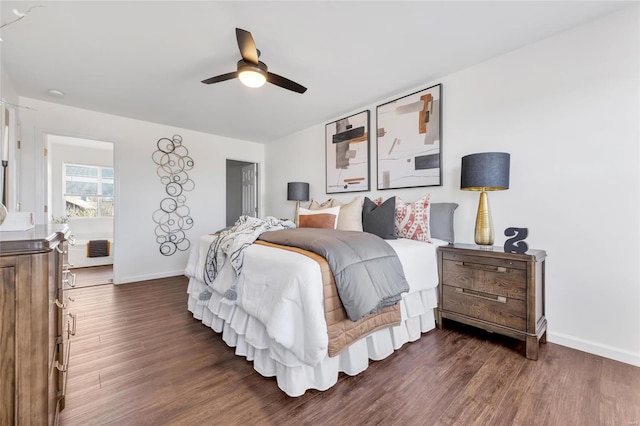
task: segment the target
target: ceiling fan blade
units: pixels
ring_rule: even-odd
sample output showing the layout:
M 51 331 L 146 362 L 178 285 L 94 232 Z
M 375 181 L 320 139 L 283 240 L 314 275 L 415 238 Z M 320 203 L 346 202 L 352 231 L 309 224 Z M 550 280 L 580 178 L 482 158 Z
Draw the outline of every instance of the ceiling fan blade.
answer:
M 238 73 L 237 72 L 233 72 L 225 74 L 220 75 L 203 80 L 202 83 L 207 84 L 217 83 L 220 82 L 232 79 L 237 77 Z
M 281 87 L 301 94 L 305 92 L 307 88 L 293 81 L 279 75 L 269 72 L 268 71 L 267 81 L 271 83 Z
M 250 32 L 243 30 L 239 28 L 236 28 L 236 36 L 240 52 L 242 57 L 244 61 L 257 65 L 259 61 L 258 57 L 259 57 L 257 49 L 253 38 Z

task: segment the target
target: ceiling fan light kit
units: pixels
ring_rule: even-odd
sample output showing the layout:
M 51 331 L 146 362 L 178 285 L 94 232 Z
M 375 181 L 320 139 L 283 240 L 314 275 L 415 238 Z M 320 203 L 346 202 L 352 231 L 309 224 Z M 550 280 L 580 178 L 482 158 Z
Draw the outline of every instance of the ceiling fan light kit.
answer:
M 261 62 L 259 62 L 258 66 L 244 62 L 242 60 L 238 62 L 238 78 L 245 86 L 253 88 L 257 88 L 262 86 L 266 83 L 267 79 L 267 67 Z
M 244 85 L 254 88 L 261 87 L 267 82 L 300 94 L 304 93 L 307 89 L 303 86 L 293 81 L 279 75 L 269 72 L 267 65 L 259 60 L 260 52 L 256 47 L 251 33 L 243 29 L 236 28 L 236 36 L 242 59 L 237 62 L 237 71 L 216 76 L 203 80 L 202 83 L 207 84 L 217 83 L 235 78 L 239 78 Z

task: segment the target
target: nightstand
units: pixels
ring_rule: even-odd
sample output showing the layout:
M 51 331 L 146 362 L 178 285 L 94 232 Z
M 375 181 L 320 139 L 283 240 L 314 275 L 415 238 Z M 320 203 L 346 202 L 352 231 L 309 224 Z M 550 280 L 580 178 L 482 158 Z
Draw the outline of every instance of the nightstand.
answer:
M 526 358 L 538 360 L 539 342 L 546 343 L 545 292 L 545 264 L 546 252 L 542 250 L 530 250 L 523 254 L 505 253 L 502 247 L 490 247 L 486 248 L 468 244 L 455 244 L 438 248 L 439 283 L 438 294 L 437 325 L 441 330 L 443 317 L 449 319 L 521 340 L 526 341 Z

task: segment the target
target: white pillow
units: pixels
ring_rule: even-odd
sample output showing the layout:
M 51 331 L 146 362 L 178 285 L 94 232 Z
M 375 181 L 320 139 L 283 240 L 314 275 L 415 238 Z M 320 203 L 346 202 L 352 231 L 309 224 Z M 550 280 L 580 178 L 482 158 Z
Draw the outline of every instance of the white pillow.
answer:
M 311 210 L 300 207 L 299 211 L 298 220 L 298 226 L 302 228 L 303 227 L 319 228 L 336 229 L 340 211 L 340 206 L 330 208 L 317 210 Z
M 324 209 L 328 207 L 340 207 L 340 211 L 337 228 L 338 230 L 353 231 L 363 231 L 362 218 L 362 211 L 363 201 L 362 197 L 356 196 L 351 202 L 344 204 L 333 198 L 330 198 L 322 204 L 313 199 L 309 206 L 309 210 L 317 210 Z

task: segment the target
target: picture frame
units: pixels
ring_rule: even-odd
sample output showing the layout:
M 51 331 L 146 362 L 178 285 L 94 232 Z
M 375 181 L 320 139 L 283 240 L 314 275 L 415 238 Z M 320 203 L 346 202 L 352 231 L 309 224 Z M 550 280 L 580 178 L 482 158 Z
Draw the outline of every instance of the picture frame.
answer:
M 326 194 L 370 191 L 370 111 L 366 110 L 340 119 L 325 125 L 325 144 Z
M 442 186 L 442 85 L 438 84 L 380 105 L 376 109 L 377 139 L 376 147 L 377 169 L 377 190 L 435 186 Z

